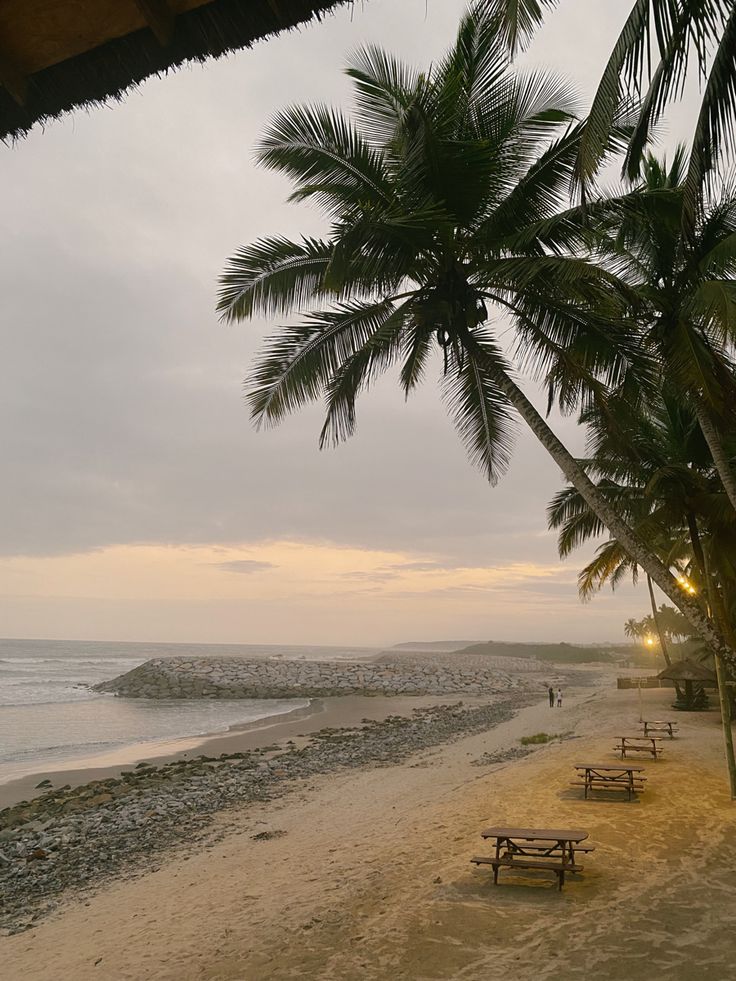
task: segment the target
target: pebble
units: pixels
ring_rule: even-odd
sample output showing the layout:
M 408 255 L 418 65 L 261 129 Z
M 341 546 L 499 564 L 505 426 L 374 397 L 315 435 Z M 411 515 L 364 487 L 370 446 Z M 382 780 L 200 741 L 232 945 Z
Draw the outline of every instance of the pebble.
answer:
M 160 863 L 151 857 L 173 846 L 212 843 L 211 819 L 214 814 L 230 807 L 266 801 L 288 794 L 295 781 L 343 769 L 397 764 L 418 751 L 492 727 L 511 718 L 516 710 L 539 696 L 513 694 L 481 706 L 445 705 L 414 710 L 412 716 L 391 716 L 380 722 L 368 721 L 351 728 L 323 730 L 313 735 L 304 747 L 278 746 L 274 759 L 262 760 L 262 750 L 174 761 L 161 766 L 138 767 L 113 778 L 78 787 L 53 788 L 37 798 L 0 811 L 0 836 L 4 849 L 0 854 L 0 931 L 12 935 L 37 924 L 38 918 L 54 909 L 67 889 L 86 889 L 114 876 L 142 874 Z

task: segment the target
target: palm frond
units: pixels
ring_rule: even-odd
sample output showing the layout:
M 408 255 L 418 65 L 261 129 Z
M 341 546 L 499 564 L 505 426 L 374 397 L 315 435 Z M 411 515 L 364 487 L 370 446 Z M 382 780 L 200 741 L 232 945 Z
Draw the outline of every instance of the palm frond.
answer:
M 330 445 L 335 446 L 354 434 L 356 415 L 355 408 L 358 395 L 369 387 L 372 381 L 383 372 L 400 356 L 402 336 L 411 300 L 407 300 L 392 311 L 367 338 L 366 342 L 351 355 L 343 360 L 326 387 L 326 415 L 319 441 L 320 448 Z
M 386 171 L 383 158 L 363 137 L 350 121 L 339 112 L 324 105 L 290 107 L 277 115 L 256 150 L 256 158 L 263 166 L 288 174 L 297 185 L 293 197 L 299 200 L 314 194 L 323 202 L 328 201 L 327 192 L 332 187 L 336 196 L 335 208 L 344 211 L 351 194 L 354 207 L 370 203 L 389 204 L 393 196 L 393 186 Z
M 346 73 L 353 81 L 355 90 L 355 99 L 362 130 L 367 134 L 370 140 L 382 147 L 390 147 L 400 131 L 405 115 L 420 90 L 420 76 L 418 70 L 404 64 L 376 45 L 366 45 L 351 54 Z
M 587 601 L 609 581 L 614 587 L 629 570 L 635 571 L 636 565 L 628 556 L 616 540 L 609 540 L 599 547 L 594 558 L 582 569 L 578 577 L 578 591 L 582 600 Z
M 403 361 L 400 378 L 402 388 L 406 397 L 420 383 L 424 375 L 431 353 L 433 341 L 433 333 L 421 324 L 414 323 L 407 332 L 404 342 Z
M 559 0 L 480 0 L 478 6 L 489 16 L 497 21 L 499 34 L 510 53 L 514 55 L 520 50 L 524 48 L 536 30 L 543 21 L 545 10 L 554 8 Z
M 701 213 L 704 187 L 725 151 L 733 151 L 736 144 L 736 46 L 736 5 L 732 4 L 730 13 L 714 56 L 705 88 L 693 138 L 689 165 L 685 183 L 685 192 L 683 206 L 683 227 L 687 237 L 692 237 L 697 217 Z
M 434 82 L 440 115 L 450 119 L 455 136 L 461 138 L 471 135 L 473 123 L 479 107 L 487 105 L 494 97 L 509 66 L 509 59 L 494 21 L 480 5 L 467 10 L 461 21 L 455 44 L 438 66 Z
M 253 419 L 259 424 L 276 424 L 287 414 L 318 398 L 325 390 L 342 365 L 374 335 L 394 314 L 397 305 L 389 299 L 372 304 L 353 302 L 340 305 L 334 310 L 311 313 L 299 325 L 282 327 L 266 341 L 265 347 L 259 354 L 245 385 Z
M 479 331 L 473 339 L 473 343 L 463 353 L 462 359 L 454 350 L 449 352 L 448 370 L 443 379 L 442 388 L 443 398 L 471 462 L 483 472 L 491 484 L 495 484 L 508 467 L 514 442 L 514 424 L 513 413 L 506 398 L 491 382 L 483 365 L 486 358 L 505 368 L 505 362 L 486 332 Z
M 627 68 L 632 75 L 641 72 L 648 52 L 648 35 L 650 24 L 650 0 L 636 0 L 616 42 L 604 70 L 592 103 L 585 132 L 582 139 L 576 169 L 576 181 L 582 188 L 587 188 L 595 177 L 608 146 L 615 119 L 626 99 L 623 91 L 622 74 Z
M 217 309 L 223 320 L 230 322 L 260 315 L 267 317 L 287 313 L 296 308 L 302 309 L 310 304 L 321 291 L 323 278 L 332 256 L 332 244 L 321 240 L 305 238 L 296 243 L 282 237 L 261 239 L 239 250 L 229 259 L 219 282 Z
M 514 234 L 520 229 L 539 225 L 556 217 L 569 190 L 574 164 L 578 152 L 582 123 L 569 128 L 563 136 L 553 142 L 521 177 L 480 228 L 477 235 L 492 242 Z

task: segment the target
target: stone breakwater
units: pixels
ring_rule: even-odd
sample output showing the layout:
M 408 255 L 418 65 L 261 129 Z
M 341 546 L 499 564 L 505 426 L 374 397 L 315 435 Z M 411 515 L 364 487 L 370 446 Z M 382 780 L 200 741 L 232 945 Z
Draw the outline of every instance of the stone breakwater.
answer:
M 177 657 L 151 660 L 116 678 L 96 686 L 97 690 L 127 697 L 161 699 L 206 698 L 212 699 L 322 697 L 345 695 L 481 695 L 505 692 L 526 687 L 524 682 L 508 673 L 486 665 L 468 666 L 408 659 L 365 662 L 330 662 L 227 658 Z
M 41 796 L 0 811 L 0 937 L 27 929 L 56 906 L 66 889 L 86 889 L 114 875 L 136 875 L 155 869 L 167 848 L 209 847 L 227 833 L 224 824 L 211 825 L 212 816 L 223 809 L 278 799 L 315 776 L 353 768 L 394 765 L 423 750 L 491 728 L 511 718 L 518 709 L 534 700 L 535 696 L 516 694 L 475 707 L 459 703 L 414 710 L 411 716 L 393 716 L 380 722 L 365 720 L 360 726 L 320 730 L 300 746 L 292 742 L 256 750 L 168 763 L 158 767 L 144 763 L 113 778 L 93 782 L 81 787 L 53 787 L 48 779 L 38 788 L 49 787 Z M 254 842 L 277 833 L 268 831 L 252 835 Z

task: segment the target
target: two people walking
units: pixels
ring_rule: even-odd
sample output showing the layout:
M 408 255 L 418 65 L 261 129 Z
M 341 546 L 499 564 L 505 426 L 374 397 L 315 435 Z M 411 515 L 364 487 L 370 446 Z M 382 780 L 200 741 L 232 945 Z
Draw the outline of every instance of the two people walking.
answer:
M 555 707 L 555 697 L 556 699 L 556 706 L 562 708 L 562 699 L 563 697 L 561 688 L 557 688 L 556 698 L 554 689 L 550 686 L 548 690 L 549 702 L 550 709 Z

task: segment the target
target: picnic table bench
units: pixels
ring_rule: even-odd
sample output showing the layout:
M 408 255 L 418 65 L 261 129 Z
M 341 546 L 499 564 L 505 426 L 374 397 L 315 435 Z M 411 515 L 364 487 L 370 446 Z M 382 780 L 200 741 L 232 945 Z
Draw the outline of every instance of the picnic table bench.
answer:
M 478 856 L 471 858 L 471 863 L 478 865 L 488 865 L 492 867 L 494 884 L 498 885 L 498 874 L 501 868 L 553 871 L 558 879 L 558 889 L 562 889 L 566 872 L 580 872 L 584 867 L 576 863 L 575 852 L 591 852 L 594 847 L 581 844 L 589 837 L 587 832 L 578 830 L 503 828 L 486 829 L 480 835 L 485 839 L 495 839 L 495 852 L 493 856 Z
M 613 749 L 620 753 L 622 760 L 630 753 L 644 753 L 656 760 L 663 754 L 660 744 L 661 740 L 660 737 L 652 736 L 631 735 L 618 737 L 619 742 Z
M 643 721 L 639 724 L 643 725 L 644 736 L 648 736 L 650 732 L 657 733 L 668 733 L 670 738 L 674 738 L 675 733 L 678 729 L 677 725 L 671 721 L 661 720 L 655 720 L 651 721 Z
M 614 791 L 627 793 L 629 801 L 633 800 L 634 795 L 643 791 L 646 778 L 640 775 L 643 771 L 643 767 L 609 764 L 576 764 L 575 768 L 578 772 L 578 779 L 573 782 L 573 786 L 583 786 L 586 801 L 591 793 L 597 791 Z

